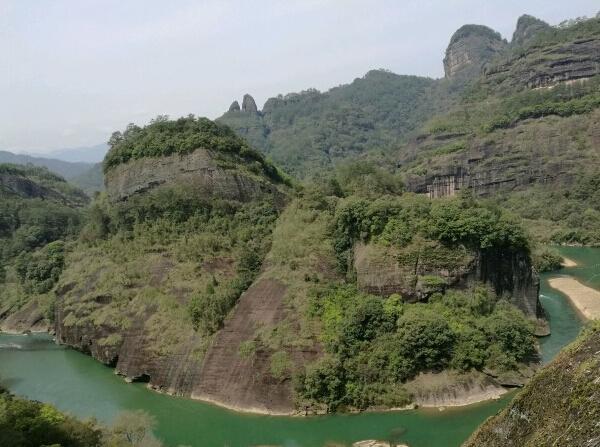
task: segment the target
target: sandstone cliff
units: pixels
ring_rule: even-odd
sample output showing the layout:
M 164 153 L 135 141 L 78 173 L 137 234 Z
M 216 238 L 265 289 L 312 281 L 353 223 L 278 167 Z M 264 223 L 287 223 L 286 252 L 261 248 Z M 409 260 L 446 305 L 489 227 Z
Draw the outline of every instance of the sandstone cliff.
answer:
M 527 44 L 541 32 L 549 30 L 551 27 L 545 22 L 532 16 L 526 14 L 519 17 L 511 42 L 511 46 L 522 46 Z
M 258 109 L 254 99 L 251 95 L 247 94 L 245 94 L 243 98 L 242 106 L 241 110 L 244 112 L 257 113 Z
M 573 30 L 562 31 L 551 28 L 542 22 L 527 16 L 520 19 L 513 39 L 521 48 L 508 52 L 492 65 L 486 67 L 483 82 L 493 88 L 505 91 L 523 88 L 548 88 L 561 83 L 581 82 L 600 73 L 600 19 L 590 19 L 587 23 L 574 27 Z
M 465 288 L 478 282 L 489 284 L 498 296 L 509 295 L 511 302 L 523 311 L 531 319 L 543 319 L 543 311 L 539 302 L 539 279 L 531 264 L 528 253 L 503 251 L 495 252 L 470 250 L 464 247 L 445 247 L 439 243 L 430 241 L 411 245 L 401 249 L 373 244 L 357 244 L 354 261 L 358 287 L 364 291 L 384 296 L 398 293 L 409 301 L 425 301 L 432 293 L 442 292 L 451 287 Z
M 507 43 L 501 37 L 498 33 L 487 27 L 480 25 L 465 25 L 454 33 L 447 48 L 444 60 L 444 69 L 446 78 L 452 78 L 458 75 L 465 76 L 471 76 L 479 74 L 483 66 L 490 61 L 507 47 Z
M 179 183 L 196 187 L 204 196 L 241 201 L 247 201 L 257 198 L 266 193 L 275 194 L 282 198 L 276 187 L 262 178 L 249 172 L 226 163 L 215 152 L 203 149 L 198 149 L 188 154 L 173 154 L 169 156 L 137 159 L 117 166 L 108 171 L 105 176 L 106 188 L 109 197 L 114 201 L 124 200 L 135 194 L 146 192 L 161 185 L 171 185 Z

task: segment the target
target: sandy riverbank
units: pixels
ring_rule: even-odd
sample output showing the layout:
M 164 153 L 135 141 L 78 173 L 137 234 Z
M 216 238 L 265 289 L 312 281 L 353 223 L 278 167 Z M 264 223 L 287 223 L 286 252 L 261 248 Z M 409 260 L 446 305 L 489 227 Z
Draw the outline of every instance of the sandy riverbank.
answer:
M 600 319 L 600 291 L 593 289 L 582 284 L 578 281 L 570 277 L 557 277 L 549 280 L 549 285 L 553 288 L 558 290 L 567 296 L 579 312 L 587 319 Z
M 573 260 L 569 258 L 563 257 L 563 260 L 561 264 L 564 267 L 576 267 L 578 264 Z

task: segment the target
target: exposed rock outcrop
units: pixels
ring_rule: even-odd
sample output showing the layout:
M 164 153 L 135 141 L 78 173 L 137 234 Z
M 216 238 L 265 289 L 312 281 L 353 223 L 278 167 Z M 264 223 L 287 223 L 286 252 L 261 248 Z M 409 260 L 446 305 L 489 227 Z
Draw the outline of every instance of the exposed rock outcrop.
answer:
M 468 250 L 464 247 L 447 248 L 437 242 L 429 242 L 411 246 L 400 249 L 373 244 L 358 244 L 355 248 L 354 266 L 356 270 L 358 287 L 364 291 L 388 297 L 391 293 L 398 293 L 408 301 L 425 301 L 432 293 L 442 292 L 449 287 L 465 288 L 476 282 L 483 282 L 491 285 L 498 296 L 509 295 L 512 303 L 532 319 L 543 318 L 543 311 L 538 299 L 539 291 L 539 279 L 532 266 L 529 256 L 523 252 L 498 251 L 498 252 Z M 443 265 L 439 263 L 439 259 L 445 259 Z
M 484 64 L 490 61 L 507 47 L 507 42 L 501 38 L 500 34 L 485 26 L 479 25 L 464 25 L 454 33 L 447 48 L 444 60 L 444 69 L 446 78 L 452 78 L 460 74 L 462 76 L 475 76 L 479 74 Z
M 232 104 L 230 106 L 228 110 L 230 112 L 236 112 L 240 111 L 240 106 L 237 100 L 234 100 Z
M 516 29 L 513 35 L 511 43 L 512 46 L 522 46 L 530 42 L 539 32 L 551 29 L 550 25 L 545 22 L 530 15 L 525 14 L 518 18 Z
M 44 332 L 48 330 L 51 325 L 45 318 L 44 314 L 38 305 L 36 301 L 32 300 L 17 311 L 13 313 L 11 308 L 0 309 L 0 331 L 15 333 L 21 333 L 29 331 L 38 332 Z
M 217 333 L 207 353 L 191 397 L 212 402 L 231 408 L 273 414 L 290 414 L 295 411 L 291 385 L 289 378 L 282 380 L 271 373 L 271 351 L 262 348 L 246 354 L 242 353 L 242 342 L 253 342 L 259 329 L 272 326 L 283 320 L 285 314 L 284 297 L 287 288 L 281 282 L 271 279 L 259 279 L 242 295 L 235 309 L 227 320 L 223 329 Z M 311 349 L 297 349 L 289 353 L 291 364 L 303 365 L 315 359 L 319 352 Z
M 585 80 L 600 74 L 600 37 L 597 32 L 588 34 L 584 37 L 577 37 L 576 33 L 569 39 L 565 39 L 559 42 L 553 42 L 543 45 L 526 45 L 538 34 L 548 28 L 545 23 L 526 15 L 520 19 L 513 40 L 526 46 L 526 52 L 509 53 L 505 59 L 486 68 L 483 82 L 495 88 L 503 85 L 506 89 L 523 88 L 547 88 L 562 83 L 575 82 Z M 590 26 L 599 19 L 590 19 Z
M 525 120 L 508 129 L 498 130 L 481 139 L 459 135 L 426 135 L 414 140 L 402 154 L 400 164 L 409 163 L 429 151 L 434 152 L 438 147 L 456 142 L 462 142 L 466 149 L 451 154 L 428 158 L 425 174 L 418 175 L 409 173 L 405 176 L 405 182 L 408 190 L 434 198 L 452 196 L 466 189 L 481 197 L 487 197 L 504 192 L 523 190 L 535 184 L 547 185 L 554 188 L 570 187 L 583 166 L 598 158 L 598 152 L 594 150 L 600 143 L 600 109 L 587 116 L 551 117 L 542 120 Z M 570 137 L 576 134 L 577 138 Z
M 145 192 L 161 185 L 173 185 L 178 183 L 196 187 L 205 197 L 215 197 L 232 200 L 247 201 L 269 193 L 282 198 L 275 186 L 256 176 L 249 175 L 238 169 L 232 169 L 225 167 L 216 154 L 208 150 L 198 149 L 188 154 L 173 154 L 169 156 L 136 159 L 116 166 L 106 173 L 105 179 L 108 196 L 113 201 L 125 200 L 132 195 Z
M 482 373 L 474 371 L 462 374 L 450 371 L 422 373 L 407 383 L 406 387 L 413 397 L 414 403 L 421 407 L 439 407 L 467 405 L 481 401 L 497 398 L 506 393 L 506 389 L 501 386 L 491 377 Z
M 251 95 L 247 94 L 245 94 L 243 98 L 243 100 L 241 110 L 245 112 L 256 113 L 258 112 L 258 109 L 254 99 Z

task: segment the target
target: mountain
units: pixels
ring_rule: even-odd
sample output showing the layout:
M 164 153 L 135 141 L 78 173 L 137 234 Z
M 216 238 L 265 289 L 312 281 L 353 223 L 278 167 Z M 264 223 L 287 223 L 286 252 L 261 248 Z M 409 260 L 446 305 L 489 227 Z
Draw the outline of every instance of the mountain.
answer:
M 326 92 L 312 90 L 269 99 L 260 111 L 249 94 L 216 121 L 190 116 L 172 121 L 160 116 L 144 127 L 133 125 L 113 134 L 102 166 L 107 191 L 97 196 L 86 213 L 86 225 L 59 258 L 54 246 L 6 269 L 16 287 L 43 287 L 48 309 L 56 309 L 53 322 L 57 340 L 93 356 L 130 380 L 147 382 L 155 389 L 239 409 L 278 414 L 450 404 L 479 394 L 496 395 L 527 382 L 540 365 L 535 336 L 548 333 L 539 298 L 539 278 L 532 262 L 540 241 L 592 243 L 600 239 L 600 204 L 598 167 L 599 19 L 590 19 L 556 29 L 524 16 L 510 44 L 488 27 L 466 24 L 451 37 L 445 59 L 445 78 L 437 80 L 377 71 Z M 28 312 L 0 293 L 4 319 L 19 313 L 24 321 Z M 299 184 L 289 179 L 270 159 L 307 182 Z M 26 269 L 62 259 L 59 269 Z M 39 283 L 35 272 L 59 272 Z M 20 244 L 30 240 L 16 231 Z
M 84 163 L 98 163 L 102 161 L 108 150 L 108 145 L 104 143 L 92 146 L 70 148 L 55 150 L 42 154 L 30 154 L 37 157 L 44 156 L 74 163 L 86 162 Z
M 229 111 L 217 120 L 233 128 L 237 133 L 266 154 L 276 163 L 290 173 L 300 177 L 307 177 L 319 171 L 330 169 L 342 161 L 360 156 L 369 151 L 384 152 L 404 138 L 424 120 L 451 100 L 450 83 L 436 83 L 432 79 L 413 76 L 400 76 L 384 70 L 374 70 L 348 84 L 323 92 L 313 89 L 268 99 L 261 110 L 257 110 L 253 99 L 249 95 L 245 96 L 242 108 L 234 101 Z
M 82 208 L 88 203 L 88 197 L 80 190 L 66 182 L 63 178 L 41 167 L 0 164 L 0 297 L 0 330 L 48 329 L 53 309 L 53 295 L 49 294 L 64 267 L 65 242 L 77 235 L 83 220 Z
M 473 201 L 431 203 L 428 198 L 402 194 L 399 179 L 373 166 L 356 165 L 335 178 L 305 190 L 295 189 L 283 174 L 228 127 L 203 118 L 187 117 L 172 121 L 160 118 L 143 127 L 129 126 L 125 132 L 114 134 L 104 163 L 107 191 L 95 200 L 79 240 L 65 257 L 65 268 L 56 287 L 56 340 L 91 355 L 132 380 L 147 381 L 153 388 L 230 407 L 287 415 L 304 408 L 313 411 L 394 406 L 428 401 L 434 392 L 447 398 L 473 390 L 500 393 L 507 376 L 512 383 L 526 381 L 536 363 L 532 321 L 544 326 L 537 295 L 538 285 L 525 237 L 517 223 Z M 427 386 L 426 373 L 432 369 L 451 369 L 442 391 Z M 508 332 L 519 338 L 518 348 L 501 342 Z M 467 334 L 457 328 L 472 327 L 477 319 L 478 325 Z M 475 347 L 469 345 L 470 336 L 482 341 Z M 242 108 L 253 109 L 248 98 Z M 340 384 L 329 392 L 331 381 Z M 467 231 L 476 219 L 475 231 Z
M 5 151 L 0 151 L 0 163 L 7 163 L 23 165 L 31 165 L 41 167 L 45 167 L 51 171 L 63 177 L 82 189 L 89 195 L 93 195 L 94 191 L 102 191 L 104 188 L 104 182 L 100 163 L 79 162 L 65 161 L 61 159 L 38 157 L 22 154 L 16 154 Z
M 53 158 L 30 156 L 32 155 L 16 154 L 6 151 L 0 151 L 0 163 L 8 163 L 25 165 L 26 164 L 30 164 L 36 166 L 45 167 L 59 175 L 68 179 L 80 175 L 86 171 L 91 167 L 91 163 L 81 162 L 70 162 Z
M 460 101 L 445 113 L 432 116 L 409 143 L 396 149 L 393 163 L 401 173 L 409 190 L 435 197 L 450 196 L 468 191 L 496 202 L 498 206 L 508 207 L 525 219 L 536 239 L 546 242 L 596 244 L 600 242 L 600 204 L 596 195 L 599 162 L 600 64 L 600 18 L 588 19 L 563 28 L 548 27 L 528 16 L 519 20 L 514 42 L 484 66 L 481 73 L 467 89 Z M 575 215 L 587 217 L 578 220 Z

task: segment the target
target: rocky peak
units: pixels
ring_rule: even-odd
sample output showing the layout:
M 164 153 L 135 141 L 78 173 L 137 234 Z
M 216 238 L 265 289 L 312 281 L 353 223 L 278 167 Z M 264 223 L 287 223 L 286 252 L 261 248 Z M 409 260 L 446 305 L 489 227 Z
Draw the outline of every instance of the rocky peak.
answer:
M 525 14 L 518 18 L 516 29 L 513 35 L 511 43 L 512 45 L 521 46 L 527 43 L 539 32 L 551 28 L 550 25 L 543 21 L 532 16 Z
M 459 74 L 469 76 L 479 74 L 483 65 L 488 62 L 497 54 L 505 49 L 507 45 L 506 41 L 502 39 L 501 35 L 495 31 L 485 26 L 479 25 L 464 25 L 455 32 L 452 37 L 446 51 L 444 61 L 444 69 L 446 78 L 452 78 Z
M 243 100 L 241 110 L 244 111 L 248 112 L 257 113 L 258 111 L 257 106 L 254 99 L 251 95 L 247 94 L 245 94 L 243 98 Z
M 235 100 L 230 106 L 228 110 L 230 112 L 235 112 L 240 111 L 240 106 L 237 100 Z

